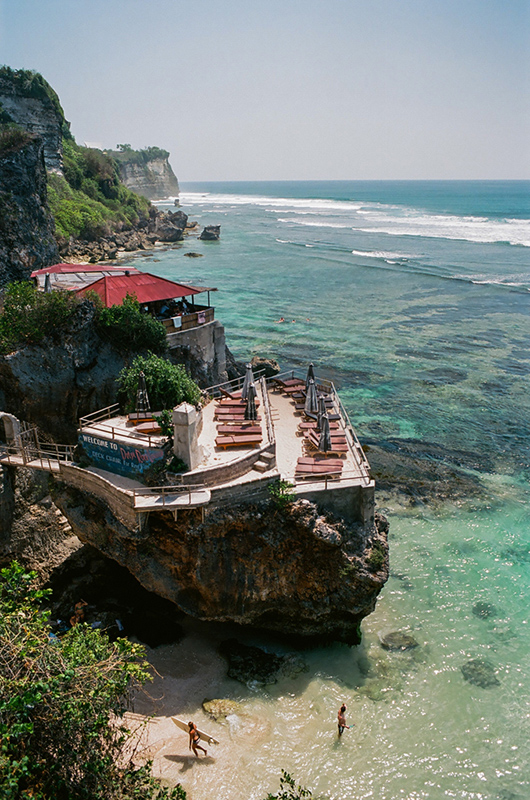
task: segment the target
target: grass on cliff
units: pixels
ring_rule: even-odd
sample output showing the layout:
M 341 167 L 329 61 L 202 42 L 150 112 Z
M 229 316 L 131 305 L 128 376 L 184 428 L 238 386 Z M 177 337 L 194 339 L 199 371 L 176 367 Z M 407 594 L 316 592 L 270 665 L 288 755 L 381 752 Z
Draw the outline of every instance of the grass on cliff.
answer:
M 76 625 L 60 639 L 52 635 L 47 620 L 40 607 L 47 593 L 36 588 L 36 573 L 27 573 L 16 563 L 0 571 L 0 795 L 3 800 L 19 800 L 23 798 L 38 800 L 156 800 L 185 800 L 186 794 L 181 788 L 165 789 L 151 775 L 149 765 L 139 768 L 134 765 L 130 748 L 131 734 L 122 719 L 133 695 L 150 677 L 143 647 L 122 638 L 111 644 L 106 634 L 82 624 Z
M 0 131 L 0 158 L 5 156 L 10 153 L 18 151 L 34 138 L 32 134 L 14 125 L 9 125 L 3 127 Z
M 22 346 L 39 344 L 47 337 L 58 342 L 67 333 L 71 320 L 82 301 L 72 292 L 57 290 L 47 293 L 38 291 L 31 282 L 18 282 L 7 285 L 3 298 L 3 308 L 0 314 L 0 354 L 8 354 Z M 142 313 L 138 301 L 133 297 L 127 296 L 125 303 L 106 309 L 96 297 L 95 325 L 98 335 L 120 351 L 129 352 L 145 351 L 162 352 L 166 349 L 165 331 L 161 323 L 149 315 Z
M 41 74 L 33 70 L 21 69 L 15 70 L 6 65 L 0 66 L 0 83 L 4 83 L 11 84 L 16 93 L 23 97 L 38 99 L 50 102 L 61 123 L 62 136 L 68 139 L 72 137 L 70 130 L 70 124 L 66 119 L 58 95 Z
M 55 220 L 57 235 L 65 239 L 72 237 L 90 241 L 117 231 L 129 229 L 142 221 L 148 222 L 151 205 L 147 199 L 136 194 L 123 185 L 119 178 L 119 167 L 112 157 L 98 150 L 79 146 L 72 140 L 64 139 L 63 144 L 64 177 L 52 173 L 48 175 L 48 200 L 51 212 Z

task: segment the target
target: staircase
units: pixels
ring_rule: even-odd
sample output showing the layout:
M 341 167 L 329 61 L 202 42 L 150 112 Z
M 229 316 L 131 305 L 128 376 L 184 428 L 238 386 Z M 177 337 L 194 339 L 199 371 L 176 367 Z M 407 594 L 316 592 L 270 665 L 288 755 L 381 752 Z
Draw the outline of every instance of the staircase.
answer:
M 260 456 L 259 460 L 254 463 L 252 468 L 257 471 L 263 473 L 272 469 L 276 465 L 275 453 L 269 452 L 263 452 Z

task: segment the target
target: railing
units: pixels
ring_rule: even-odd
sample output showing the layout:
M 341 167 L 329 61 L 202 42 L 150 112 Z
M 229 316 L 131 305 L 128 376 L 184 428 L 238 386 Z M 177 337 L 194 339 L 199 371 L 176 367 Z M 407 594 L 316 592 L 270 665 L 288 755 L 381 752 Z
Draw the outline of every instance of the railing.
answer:
M 358 466 L 362 477 L 368 484 L 371 480 L 370 467 L 368 461 L 349 418 L 349 416 L 342 402 L 332 381 L 326 379 L 322 379 L 315 376 L 315 383 L 318 388 L 326 389 L 332 395 L 333 401 L 341 418 L 345 430 L 350 452 L 354 461 Z M 267 379 L 267 383 L 272 383 L 278 379 L 292 379 L 296 378 L 305 383 L 307 375 L 307 372 L 297 369 L 286 371 Z M 334 480 L 337 479 L 335 475 Z
M 112 441 L 119 441 L 125 439 L 127 444 L 133 443 L 140 447 L 147 444 L 148 447 L 158 446 L 163 447 L 170 438 L 160 433 L 155 433 L 139 432 L 135 429 L 128 430 L 122 427 L 108 426 L 101 429 L 98 433 L 97 428 L 94 433 L 87 434 L 86 429 L 91 428 L 90 423 L 85 426 L 85 430 L 81 429 L 80 433 L 86 435 L 107 439 L 109 438 L 109 433 Z
M 268 395 L 266 380 L 263 375 L 259 380 L 263 401 L 264 412 L 266 423 L 269 444 L 273 445 L 275 442 L 274 428 L 272 422 L 272 416 L 269 398 Z
M 210 306 L 209 307 L 199 308 L 195 312 L 180 315 L 178 314 L 174 315 L 181 317 L 181 323 L 179 327 L 175 327 L 171 318 L 162 319 L 161 321 L 166 330 L 166 336 L 167 336 L 204 325 L 213 321 L 215 317 L 215 308 Z M 204 315 L 203 321 L 199 323 L 199 314 Z
M 227 392 L 232 392 L 241 389 L 244 381 L 245 376 L 240 376 L 240 377 L 218 384 L 206 388 L 201 390 L 203 395 L 215 398 L 222 395 L 221 389 L 223 389 Z M 261 379 L 265 374 L 265 369 L 261 369 L 253 372 L 255 382 Z
M 147 496 L 156 495 L 162 497 L 162 505 L 164 506 L 170 503 L 170 501 L 166 499 L 168 495 L 183 494 L 188 493 L 188 501 L 191 506 L 191 496 L 193 492 L 206 491 L 206 486 L 203 484 L 181 484 L 177 485 L 156 487 L 146 487 L 136 488 L 132 490 L 135 504 L 136 506 L 136 497 L 141 496 Z
M 120 405 L 116 403 L 112 405 L 99 410 L 83 417 L 79 418 L 79 427 L 88 426 L 104 419 L 108 419 L 114 416 L 117 416 L 120 410 Z
M 344 470 L 341 472 L 317 473 L 309 474 L 301 478 L 294 478 L 296 487 L 301 487 L 305 484 L 320 483 L 324 482 L 324 489 L 328 490 L 328 484 L 332 484 L 330 488 L 339 484 L 343 481 L 353 481 L 357 482 L 362 479 L 366 486 L 370 484 L 370 479 L 366 482 L 365 476 L 353 470 Z
M 29 464 L 34 468 L 38 462 L 40 468 L 47 471 L 56 471 L 56 466 L 51 462 L 56 462 L 58 466 L 60 462 L 73 462 L 74 445 L 46 444 L 38 443 L 36 445 L 4 445 L 0 450 L 2 460 L 7 463 L 20 466 L 19 462 L 12 459 L 16 458 L 21 458 L 24 466 Z

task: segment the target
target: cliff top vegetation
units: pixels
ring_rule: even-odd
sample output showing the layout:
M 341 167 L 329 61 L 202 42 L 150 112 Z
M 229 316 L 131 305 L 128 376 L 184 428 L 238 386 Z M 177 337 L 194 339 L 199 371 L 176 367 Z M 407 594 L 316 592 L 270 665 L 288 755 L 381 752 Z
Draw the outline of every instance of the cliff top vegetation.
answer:
M 131 145 L 127 144 L 116 144 L 116 151 L 107 151 L 109 155 L 121 163 L 132 163 L 145 166 L 151 161 L 156 160 L 163 160 L 168 159 L 170 154 L 167 150 L 154 146 L 143 148 L 139 150 L 134 150 Z
M 26 144 L 34 138 L 32 134 L 14 125 L 9 125 L 0 129 L 0 158 L 17 151 L 24 147 Z
M 66 119 L 58 95 L 41 74 L 33 70 L 21 69 L 16 70 L 6 65 L 0 66 L 0 87 L 3 91 L 10 90 L 10 93 L 17 94 L 23 97 L 38 99 L 45 101 L 49 101 L 61 122 L 62 136 L 66 139 L 71 139 L 70 124 Z

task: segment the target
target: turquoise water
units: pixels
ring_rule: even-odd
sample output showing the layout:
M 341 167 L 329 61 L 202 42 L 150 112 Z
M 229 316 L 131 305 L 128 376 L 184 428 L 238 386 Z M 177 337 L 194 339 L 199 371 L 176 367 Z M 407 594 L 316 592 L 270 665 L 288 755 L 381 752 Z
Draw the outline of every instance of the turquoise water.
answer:
M 334 379 L 362 441 L 375 445 L 411 442 L 428 458 L 435 447 L 445 466 L 467 472 L 480 490 L 440 503 L 435 496 L 411 507 L 398 493 L 379 495 L 391 524 L 391 576 L 374 613 L 363 622 L 364 640 L 360 648 L 331 647 L 308 653 L 309 674 L 266 691 L 243 694 L 236 684 L 216 678 L 210 692 L 230 692 L 268 720 L 271 733 L 247 754 L 238 747 L 223 756 L 232 767 L 223 796 L 258 800 L 275 787 L 280 767 L 291 768 L 301 781 L 332 798 L 530 798 L 530 634 L 527 623 L 530 588 L 530 547 L 528 481 L 530 470 L 530 257 L 530 182 L 321 182 L 184 185 L 180 205 L 199 224 L 222 224 L 221 242 L 209 243 L 190 238 L 177 250 L 158 251 L 135 262 L 140 268 L 180 281 L 215 286 L 216 316 L 224 322 L 229 346 L 240 360 L 255 354 L 276 357 L 284 368 L 314 362 L 318 373 Z M 495 667 L 499 685 L 486 690 L 464 681 L 461 666 L 470 658 L 486 658 Z M 410 631 L 421 644 L 411 656 L 388 654 L 379 646 L 379 635 L 395 629 Z M 334 739 L 335 707 L 345 698 L 357 728 L 338 746 Z M 215 765 L 198 780 L 186 775 L 194 800 L 205 798 L 225 773 Z M 472 611 L 478 602 L 489 603 L 491 615 L 483 619 Z M 244 767 L 248 779 L 242 786 L 234 776 Z M 182 257 L 189 250 L 203 254 L 199 260 Z M 190 713 L 202 699 L 190 696 Z

